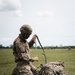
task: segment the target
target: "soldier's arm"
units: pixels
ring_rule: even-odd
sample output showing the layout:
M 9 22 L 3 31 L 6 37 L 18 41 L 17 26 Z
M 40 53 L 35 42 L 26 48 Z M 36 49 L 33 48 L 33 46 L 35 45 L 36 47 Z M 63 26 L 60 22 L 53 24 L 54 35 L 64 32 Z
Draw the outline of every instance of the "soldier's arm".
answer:
M 19 59 L 30 62 L 34 62 L 34 58 L 31 58 L 29 53 L 25 52 L 25 48 L 23 47 L 24 46 L 19 43 L 16 44 L 17 51 L 19 58 Z
M 29 48 L 31 48 L 35 42 L 33 42 L 35 41 L 31 39 L 28 44 L 29 44 Z
M 35 42 L 36 38 L 37 35 L 35 33 L 29 43 L 29 47 L 31 48 Z
M 17 56 L 17 52 L 15 46 L 15 40 L 13 43 L 13 54 L 16 58 Z
M 16 43 L 16 48 L 18 55 L 19 59 L 25 60 L 29 60 L 30 57 L 28 53 L 25 51 L 25 47 L 19 42 Z

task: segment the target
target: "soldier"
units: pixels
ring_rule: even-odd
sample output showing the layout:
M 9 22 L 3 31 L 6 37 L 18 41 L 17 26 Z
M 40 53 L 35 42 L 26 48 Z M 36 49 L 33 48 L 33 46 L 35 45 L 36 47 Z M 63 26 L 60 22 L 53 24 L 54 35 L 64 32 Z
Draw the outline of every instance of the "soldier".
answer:
M 13 71 L 12 74 L 13 75 L 33 75 L 32 71 L 35 71 L 36 69 L 36 67 L 34 65 L 33 66 L 31 62 L 38 61 L 38 57 L 31 58 L 30 55 L 30 49 L 35 42 L 36 36 L 36 34 L 34 35 L 30 41 L 31 42 L 27 42 L 28 37 L 32 34 L 32 28 L 28 25 L 27 24 L 23 25 L 20 29 L 20 33 L 21 32 L 17 38 L 15 40 L 13 44 L 13 54 L 15 58 L 16 66 Z

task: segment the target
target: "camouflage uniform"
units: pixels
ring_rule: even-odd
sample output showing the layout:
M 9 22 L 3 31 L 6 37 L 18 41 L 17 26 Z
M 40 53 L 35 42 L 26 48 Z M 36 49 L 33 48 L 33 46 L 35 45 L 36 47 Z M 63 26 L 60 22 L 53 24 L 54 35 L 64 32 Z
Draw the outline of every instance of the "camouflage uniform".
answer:
M 15 40 L 13 44 L 13 53 L 15 57 L 16 66 L 13 71 L 12 74 L 13 75 L 33 75 L 33 73 L 32 73 L 30 65 L 31 65 L 31 61 L 33 61 L 33 60 L 30 56 L 30 49 L 28 48 L 32 48 L 31 47 L 34 43 L 34 41 L 32 40 L 29 42 L 28 43 L 26 39 L 23 39 L 23 38 L 20 33 L 19 35 Z

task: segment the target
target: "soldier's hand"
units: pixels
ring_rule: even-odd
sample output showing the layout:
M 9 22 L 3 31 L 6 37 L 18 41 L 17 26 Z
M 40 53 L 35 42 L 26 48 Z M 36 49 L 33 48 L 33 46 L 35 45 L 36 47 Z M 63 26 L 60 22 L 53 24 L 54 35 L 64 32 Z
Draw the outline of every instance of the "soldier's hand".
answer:
M 38 57 L 34 57 L 33 60 L 38 62 L 39 61 Z
M 35 33 L 32 38 L 32 39 L 35 43 L 37 35 Z

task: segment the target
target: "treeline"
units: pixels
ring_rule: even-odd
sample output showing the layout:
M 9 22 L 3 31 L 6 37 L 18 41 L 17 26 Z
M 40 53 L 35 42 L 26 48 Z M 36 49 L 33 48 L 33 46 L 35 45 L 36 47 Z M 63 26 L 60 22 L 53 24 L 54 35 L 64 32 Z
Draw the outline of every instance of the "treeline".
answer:
M 75 46 L 43 46 L 44 49 L 69 49 L 67 50 L 75 49 Z M 3 49 L 12 48 L 12 45 L 8 46 L 6 46 L 0 45 L 0 49 Z M 41 47 L 39 46 L 35 47 L 38 49 L 41 49 Z M 32 48 L 33 49 L 35 49 L 34 45 Z
M 8 46 L 6 46 L 0 45 L 0 49 L 3 49 L 12 48 L 12 45 Z
M 47 49 L 69 49 L 67 50 L 75 49 L 75 46 L 59 46 L 61 47 L 57 46 L 50 46 L 46 47 L 43 48 Z
M 57 46 L 45 46 L 42 48 L 47 49 L 69 49 L 67 50 L 75 49 L 75 46 L 59 46 L 61 47 Z M 41 47 L 39 46 L 37 46 L 37 49 L 41 49 Z M 36 47 L 31 47 L 34 48 Z

